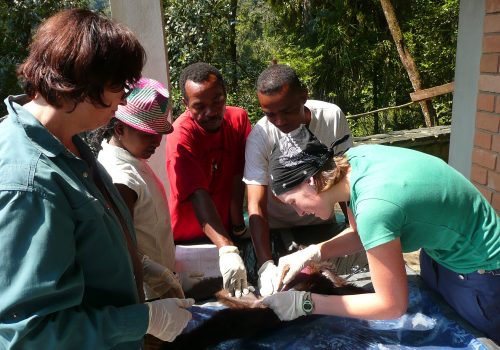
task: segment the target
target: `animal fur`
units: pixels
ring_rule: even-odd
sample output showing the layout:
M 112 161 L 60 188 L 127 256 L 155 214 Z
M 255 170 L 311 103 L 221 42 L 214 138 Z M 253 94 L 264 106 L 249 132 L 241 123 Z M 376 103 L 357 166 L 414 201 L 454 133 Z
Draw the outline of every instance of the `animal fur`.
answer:
M 218 300 L 228 308 L 215 313 L 212 317 L 190 332 L 179 335 L 173 343 L 164 343 L 162 350 L 181 349 L 205 349 L 227 340 L 254 337 L 281 327 L 285 327 L 293 321 L 281 321 L 271 309 L 256 301 L 259 299 L 249 297 L 240 299 L 229 296 L 227 292 L 223 290 L 216 294 Z M 292 282 L 284 286 L 283 290 L 303 290 L 325 295 L 348 295 L 365 293 L 369 291 L 348 283 L 324 266 L 318 265 L 314 267 L 306 268 L 294 278 Z

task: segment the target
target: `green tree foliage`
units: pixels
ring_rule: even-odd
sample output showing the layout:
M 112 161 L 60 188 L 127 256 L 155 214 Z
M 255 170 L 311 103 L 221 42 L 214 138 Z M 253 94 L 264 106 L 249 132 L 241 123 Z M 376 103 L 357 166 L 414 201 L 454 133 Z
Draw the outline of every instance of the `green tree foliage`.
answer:
M 286 36 L 293 39 L 299 53 L 309 49 L 315 49 L 317 53 L 314 72 L 311 77 L 314 83 L 310 92 L 313 97 L 334 102 L 350 115 L 390 106 L 399 105 L 410 101 L 409 94 L 413 89 L 399 58 L 378 0 L 294 0 L 290 1 L 268 0 L 277 13 Z M 407 45 L 415 60 L 426 88 L 453 81 L 459 0 L 393 0 L 396 11 Z M 380 115 L 374 115 L 351 121 L 351 126 L 356 134 L 368 134 L 423 126 L 423 117 L 417 104 L 408 108 L 396 110 Z M 448 94 L 433 100 L 438 116 L 437 124 L 450 123 L 452 95 Z M 293 57 L 283 57 L 285 61 L 293 66 L 297 64 Z
M 237 69 L 232 68 L 228 53 L 230 26 L 234 24 L 229 19 L 229 0 L 193 1 L 165 0 L 166 18 L 172 76 L 176 83 L 180 69 L 190 63 L 200 60 L 210 62 L 221 70 L 228 81 L 236 73 L 238 85 L 229 91 L 229 102 L 246 107 L 254 123 L 261 115 L 255 95 L 255 81 L 258 75 L 272 59 L 291 65 L 299 74 L 309 89 L 310 97 L 336 103 L 348 114 L 355 114 L 390 106 L 399 105 L 410 101 L 409 93 L 414 90 L 401 63 L 378 0 L 239 0 L 236 25 L 237 35 Z M 413 55 L 426 88 L 453 81 L 459 0 L 392 0 L 407 44 Z M 418 104 L 410 107 L 351 120 L 351 126 L 356 134 L 362 135 L 424 126 L 423 118 Z M 450 123 L 452 95 L 448 94 L 437 98 L 433 102 L 437 112 L 438 124 Z M 177 103 L 177 113 L 183 107 Z
M 28 47 L 32 36 L 37 26 L 45 19 L 62 9 L 79 7 L 82 8 L 93 8 L 99 10 L 105 10 L 104 6 L 107 6 L 107 2 L 100 0 L 46 0 L 42 1 L 36 0 L 0 0 L 0 98 L 1 100 L 0 115 L 4 115 L 6 111 L 3 101 L 7 96 L 22 93 L 22 89 L 18 82 L 15 71 L 17 66 L 24 60 L 28 53 Z
M 311 98 L 333 102 L 340 106 L 346 114 L 357 114 L 384 107 L 398 105 L 408 102 L 412 87 L 399 58 L 378 0 L 163 0 L 165 15 L 165 26 L 173 89 L 172 93 L 175 117 L 183 111 L 178 82 L 180 71 L 189 64 L 199 61 L 209 62 L 221 70 L 228 84 L 228 103 L 246 108 L 252 121 L 256 122 L 262 115 L 256 98 L 255 82 L 260 72 L 274 60 L 291 65 L 299 74 L 309 90 Z M 407 45 L 413 56 L 426 88 L 453 81 L 458 19 L 459 0 L 392 0 Z M 0 97 L 21 92 L 15 74 L 15 67 L 24 59 L 33 30 L 42 20 L 55 12 L 68 7 L 89 7 L 106 11 L 107 0 L 0 0 L 0 28 L 2 35 L 0 42 Z M 405 108 L 351 120 L 351 126 L 357 136 L 423 126 L 423 118 L 418 104 Z M 432 100 L 437 113 L 437 124 L 450 123 L 452 95 L 448 94 Z M 230 8 L 236 4 L 236 18 Z
M 419 15 L 408 18 L 407 22 L 404 27 L 406 41 L 417 63 L 423 80 L 427 87 L 437 86 L 454 80 L 454 76 L 457 32 L 458 28 L 458 18 L 459 0 L 446 1 L 424 0 L 419 0 L 417 4 L 413 4 L 409 11 L 418 11 Z M 437 114 L 438 121 L 442 124 L 449 124 L 451 120 L 451 114 L 452 98 L 450 94 L 434 98 L 433 104 Z
M 251 119 L 255 121 L 260 114 L 255 95 L 254 86 L 256 77 L 265 66 L 270 59 L 268 37 L 263 35 L 265 18 L 268 14 L 261 8 L 253 6 L 254 1 L 238 1 L 237 20 L 231 14 L 231 0 L 209 0 L 205 1 L 189 0 L 164 0 L 166 33 L 172 86 L 174 116 L 178 116 L 184 109 L 181 99 L 178 83 L 179 75 L 183 68 L 192 63 L 202 61 L 210 63 L 220 70 L 228 84 L 228 104 L 245 107 L 249 112 Z M 237 58 L 231 58 L 231 29 L 236 25 L 236 35 L 234 39 L 237 49 Z M 263 1 L 258 1 L 265 7 L 270 10 Z M 237 81 L 237 86 L 233 86 L 232 81 Z
M 186 66 L 194 62 L 203 61 L 213 63 L 226 78 L 232 72 L 228 63 L 229 53 L 229 44 L 228 40 L 230 28 L 230 10 L 229 1 L 221 0 L 209 0 L 205 1 L 189 0 L 179 1 L 175 0 L 171 1 L 164 1 L 166 31 L 167 35 L 171 80 L 174 89 L 178 90 L 178 80 L 181 70 Z M 183 110 L 179 91 L 173 91 L 173 98 L 174 115 L 178 115 Z

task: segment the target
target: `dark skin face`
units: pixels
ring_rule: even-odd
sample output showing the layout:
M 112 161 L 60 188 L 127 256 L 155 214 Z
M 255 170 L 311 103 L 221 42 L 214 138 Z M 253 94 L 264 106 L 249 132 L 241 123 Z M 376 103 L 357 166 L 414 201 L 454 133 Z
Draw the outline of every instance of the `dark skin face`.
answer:
M 214 132 L 220 129 L 225 111 L 226 94 L 221 83 L 217 79 L 216 75 L 210 75 L 208 80 L 199 83 L 189 80 L 186 81 L 185 86 L 185 90 L 187 99 L 182 100 L 191 113 L 192 117 L 200 127 L 209 132 Z
M 266 115 L 269 121 L 284 133 L 288 133 L 296 129 L 302 124 L 308 125 L 311 119 L 310 112 L 304 105 L 307 99 L 307 90 L 298 90 L 290 89 L 289 85 L 284 85 L 279 91 L 271 94 L 265 94 L 258 92 L 257 95 L 262 110 Z
M 145 159 L 149 159 L 154 153 L 156 149 L 160 144 L 163 135 L 149 134 L 126 125 L 118 121 L 114 128 L 115 134 L 110 143 L 125 149 L 136 158 Z

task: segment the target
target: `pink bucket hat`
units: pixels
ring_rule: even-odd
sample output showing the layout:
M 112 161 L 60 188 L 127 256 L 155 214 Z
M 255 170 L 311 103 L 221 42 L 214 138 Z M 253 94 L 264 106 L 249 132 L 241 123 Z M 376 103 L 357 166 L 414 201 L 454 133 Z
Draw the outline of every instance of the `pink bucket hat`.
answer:
M 127 125 L 141 131 L 152 134 L 169 134 L 173 129 L 172 124 L 168 121 L 169 107 L 169 94 L 166 88 L 159 82 L 155 80 L 143 77 L 134 85 L 131 93 L 127 98 L 127 104 L 124 106 L 119 104 L 115 117 Z

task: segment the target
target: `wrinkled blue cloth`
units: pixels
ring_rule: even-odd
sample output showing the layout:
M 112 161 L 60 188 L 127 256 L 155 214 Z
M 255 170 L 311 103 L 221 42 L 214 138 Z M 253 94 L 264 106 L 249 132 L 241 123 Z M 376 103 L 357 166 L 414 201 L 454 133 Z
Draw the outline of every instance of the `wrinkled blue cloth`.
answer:
M 447 317 L 435 300 L 433 295 L 419 282 L 415 280 L 410 280 L 409 285 L 410 294 L 409 307 L 407 313 L 399 319 L 387 321 L 369 321 L 329 316 L 310 316 L 255 339 L 242 339 L 226 341 L 213 348 L 218 350 L 241 349 L 369 349 L 451 349 L 455 350 L 462 349 L 487 350 L 486 346 L 471 333 L 460 325 L 454 320 Z M 216 312 L 220 307 L 195 307 L 190 308 L 194 316 L 185 331 L 191 330 Z

